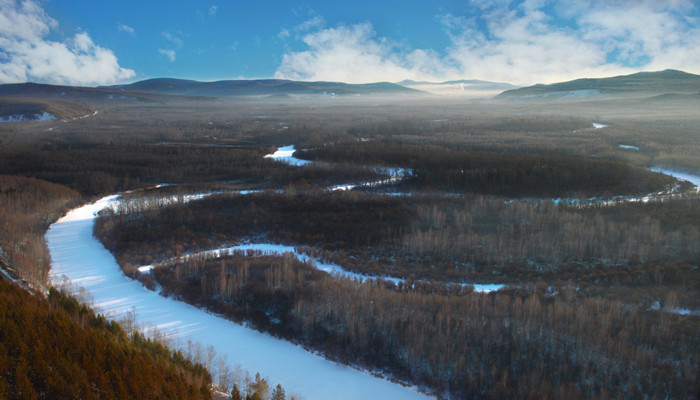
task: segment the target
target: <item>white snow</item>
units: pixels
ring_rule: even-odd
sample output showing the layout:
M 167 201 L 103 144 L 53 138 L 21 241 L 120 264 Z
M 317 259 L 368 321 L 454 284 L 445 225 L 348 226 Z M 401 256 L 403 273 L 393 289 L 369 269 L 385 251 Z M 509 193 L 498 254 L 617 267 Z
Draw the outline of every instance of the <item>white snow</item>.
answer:
M 472 284 L 473 287 L 475 292 L 482 292 L 487 293 L 493 291 L 497 291 L 504 287 L 506 285 L 500 284 Z
M 374 187 L 398 183 L 412 174 L 411 170 L 402 168 L 384 167 L 374 167 L 373 169 L 375 173 L 384 175 L 389 177 L 372 181 L 355 184 L 342 184 L 333 186 L 328 188 L 331 191 L 347 191 L 362 187 Z
M 657 300 L 650 306 L 648 310 L 662 311 L 675 314 L 682 315 L 687 315 L 700 316 L 700 310 L 693 310 L 685 308 L 671 308 L 667 307 L 661 308 L 659 300 Z
M 691 174 L 684 172 L 677 171 L 661 168 L 651 168 L 651 171 L 658 172 L 668 175 L 672 176 L 680 180 L 684 180 L 690 182 L 697 187 L 700 187 L 700 176 Z
M 280 147 L 274 153 L 265 155 L 265 158 L 271 158 L 277 161 L 286 163 L 290 165 L 301 166 L 309 163 L 311 161 L 299 159 L 292 156 L 296 150 L 294 145 L 290 145 L 288 146 Z
M 599 123 L 593 122 L 592 124 L 594 128 L 598 129 L 608 127 L 608 125 L 606 124 Z
M 28 117 L 22 114 L 16 114 L 4 116 L 0 116 L 0 122 L 5 122 L 28 121 L 46 121 L 55 120 L 58 118 L 45 111 L 41 114 L 36 114 L 32 117 Z
M 639 150 L 639 147 L 631 145 L 620 144 L 619 147 L 624 149 Z
M 141 326 L 157 328 L 183 345 L 189 340 L 214 347 L 218 354 L 227 356 L 229 361 L 252 371 L 258 371 L 273 384 L 280 383 L 288 393 L 299 393 L 306 399 L 425 399 L 430 397 L 416 391 L 343 365 L 328 361 L 286 341 L 277 339 L 210 314 L 203 310 L 169 298 L 165 298 L 123 275 L 114 258 L 92 234 L 95 214 L 104 207 L 114 205 L 115 196 L 110 196 L 74 210 L 49 227 L 46 237 L 52 260 L 51 279 L 55 285 L 62 283 L 64 276 L 72 282 L 83 287 L 92 298 L 97 310 L 117 320 L 127 312 L 135 312 L 137 321 Z

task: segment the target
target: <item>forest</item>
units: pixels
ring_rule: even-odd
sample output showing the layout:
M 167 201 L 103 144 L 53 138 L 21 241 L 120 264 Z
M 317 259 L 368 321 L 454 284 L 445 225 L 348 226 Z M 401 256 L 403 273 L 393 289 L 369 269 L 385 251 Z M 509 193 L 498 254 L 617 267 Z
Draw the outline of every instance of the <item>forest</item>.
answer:
M 47 299 L 34 296 L 4 280 L 0 280 L 2 303 L 0 310 L 0 370 L 4 374 L 0 384 L 0 397 L 11 399 L 63 399 L 67 398 L 96 399 L 108 398 L 119 399 L 147 398 L 158 399 L 211 399 L 211 377 L 201 364 L 192 363 L 179 352 L 172 352 L 159 343 L 146 338 L 135 332 L 130 336 L 115 322 L 95 314 L 90 308 L 52 288 Z
M 116 210 L 105 210 L 95 225 L 95 234 L 116 256 L 127 273 L 134 274 L 136 267 L 194 252 L 252 240 L 269 241 L 310 248 L 312 253 L 361 273 L 437 280 L 518 282 L 573 279 L 581 283 L 640 284 L 683 281 L 699 254 L 700 232 L 696 223 L 700 218 L 697 194 L 688 194 L 678 198 L 647 203 L 625 202 L 584 207 L 554 204 L 550 201 L 506 202 L 499 198 L 477 195 L 461 198 L 436 196 L 385 196 L 368 193 L 311 191 L 302 193 L 215 194 L 198 200 L 157 206 L 145 196 L 124 201 Z M 659 265 L 676 266 L 661 275 L 657 272 Z
M 124 273 L 150 288 L 301 345 L 328 358 L 378 373 L 441 398 L 529 399 L 694 398 L 700 391 L 698 365 L 700 289 L 700 201 L 696 187 L 648 169 L 656 166 L 699 174 L 700 122 L 691 110 L 630 102 L 527 104 L 463 102 L 442 100 L 376 99 L 373 105 L 352 98 L 333 101 L 283 99 L 187 100 L 180 97 L 170 100 L 96 105 L 99 113 L 81 120 L 2 123 L 0 127 L 0 238 L 2 269 L 47 296 L 53 306 L 37 305 L 70 317 L 87 336 L 103 338 L 116 346 L 139 346 L 170 361 L 152 361 L 163 369 L 144 374 L 175 380 L 172 371 L 188 371 L 173 392 L 196 390 L 222 378 L 146 337 L 119 333 L 119 327 L 48 287 L 49 258 L 42 236 L 48 225 L 73 207 L 104 195 L 127 191 L 115 210 L 103 210 L 93 232 L 116 258 Z M 311 256 L 369 276 L 402 278 L 400 283 L 380 278 L 361 282 L 330 275 L 290 256 L 235 252 L 221 257 L 177 257 L 219 247 L 255 242 L 291 245 Z M 7 396 L 16 399 L 21 390 L 54 391 L 6 356 Z M 261 376 L 226 390 L 244 397 L 280 395 Z M 291 143 L 298 149 L 295 156 L 313 163 L 298 168 L 263 156 Z M 77 378 L 69 393 L 127 393 L 132 381 L 114 388 L 86 385 Z M 345 191 L 329 190 L 335 185 L 376 183 L 398 168 L 402 173 L 393 182 Z M 486 294 L 472 290 L 475 283 L 501 283 L 506 288 Z M 5 297 L 39 302 L 21 291 Z M 138 266 L 156 264 L 152 272 L 138 272 Z M 8 350 L 16 338 L 6 335 L 2 342 Z M 89 382 L 101 382 L 98 375 L 86 375 Z M 96 356 L 95 369 L 106 369 Z
M 410 178 L 401 184 L 411 190 L 482 193 L 510 197 L 556 197 L 560 196 L 575 197 L 645 194 L 660 190 L 668 186 L 673 181 L 670 177 L 617 161 L 562 154 L 553 154 L 544 152 L 492 151 L 475 149 L 470 146 L 463 149 L 456 149 L 452 146 L 420 145 L 421 146 L 366 141 L 360 142 L 335 144 L 298 152 L 301 159 L 341 162 L 350 162 L 356 164 L 400 167 L 412 171 Z
M 198 259 L 161 265 L 153 274 L 166 293 L 178 294 L 190 303 L 205 306 L 239 321 L 250 321 L 256 327 L 324 352 L 326 356 L 343 362 L 390 371 L 393 377 L 423 384 L 456 398 L 532 398 L 557 399 L 665 397 L 672 385 L 675 398 L 689 398 L 698 390 L 696 373 L 699 320 L 660 312 L 649 313 L 643 308 L 580 293 L 571 283 L 552 292 L 545 286 L 529 289 L 513 287 L 487 295 L 473 293 L 467 288 L 438 285 L 398 285 L 380 280 L 361 283 L 332 277 L 290 257 L 253 256 L 240 253 L 213 259 Z

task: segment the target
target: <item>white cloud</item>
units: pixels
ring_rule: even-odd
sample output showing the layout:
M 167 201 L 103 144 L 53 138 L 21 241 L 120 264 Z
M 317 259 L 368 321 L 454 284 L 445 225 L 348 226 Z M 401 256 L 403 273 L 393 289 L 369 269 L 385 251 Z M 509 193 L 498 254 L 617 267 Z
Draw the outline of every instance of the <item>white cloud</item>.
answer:
M 411 49 L 388 38 L 377 35 L 370 23 L 326 28 L 322 17 L 316 17 L 294 29 L 297 33 L 306 32 L 300 39 L 307 50 L 286 52 L 276 72 L 278 78 L 346 81 L 350 82 L 399 81 L 403 79 L 440 80 L 472 78 L 521 84 L 546 83 L 583 77 L 596 77 L 669 68 L 700 72 L 700 23 L 690 15 L 697 15 L 694 2 L 686 0 L 661 2 L 654 0 L 619 0 L 611 2 L 564 0 L 551 7 L 543 0 L 471 0 L 471 8 L 480 10 L 478 16 L 466 17 L 447 14 L 438 18 L 451 43 L 443 49 Z M 284 30 L 283 39 L 290 37 L 289 32 Z
M 301 39 L 310 49 L 306 51 L 294 52 L 283 55 L 282 63 L 275 73 L 276 78 L 303 80 L 327 80 L 357 83 L 362 82 L 392 81 L 416 77 L 434 74 L 436 55 L 430 50 L 407 50 L 386 38 L 377 37 L 370 22 L 325 29 L 307 34 Z
M 212 5 L 208 10 L 209 17 L 210 16 L 214 16 L 216 15 L 218 10 L 218 6 L 216 5 Z
M 181 48 L 184 44 L 182 40 L 178 36 L 174 35 L 169 32 L 162 32 L 161 35 L 167 40 L 174 44 L 177 48 Z
M 162 48 L 157 51 L 162 55 L 169 59 L 170 62 L 174 62 L 176 58 L 176 53 L 174 50 L 168 49 L 162 49 Z
M 31 0 L 25 0 L 21 4 L 14 0 L 0 0 L 0 82 L 4 83 L 36 81 L 58 84 L 87 85 L 108 84 L 126 80 L 136 75 L 133 70 L 121 67 L 112 51 L 95 44 L 87 33 L 80 32 L 64 42 L 49 41 L 45 38 L 52 30 L 58 27 L 57 21 L 47 15 L 38 3 Z
M 284 28 L 282 28 L 278 34 L 277 37 L 282 40 L 285 40 L 291 36 L 291 35 L 288 29 Z
M 325 20 L 322 16 L 316 15 L 299 25 L 294 29 L 298 32 L 303 32 L 308 31 L 312 29 L 321 28 L 325 26 Z
M 135 32 L 134 28 L 125 24 L 118 24 L 118 31 L 126 33 L 132 36 L 135 36 Z

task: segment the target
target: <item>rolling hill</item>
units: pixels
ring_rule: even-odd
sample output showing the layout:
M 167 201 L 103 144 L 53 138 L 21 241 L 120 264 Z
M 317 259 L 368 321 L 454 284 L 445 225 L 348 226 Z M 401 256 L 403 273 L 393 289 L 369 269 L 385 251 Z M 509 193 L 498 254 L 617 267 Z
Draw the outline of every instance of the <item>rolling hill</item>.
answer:
M 546 85 L 542 84 L 506 91 L 495 97 L 500 100 L 532 100 L 536 101 L 577 100 L 595 97 L 649 97 L 667 94 L 692 96 L 700 94 L 700 76 L 681 71 L 668 69 L 663 71 L 651 72 L 640 72 L 635 74 L 603 78 L 587 78 Z
M 110 88 L 151 93 L 177 95 L 223 97 L 250 96 L 265 96 L 285 94 L 292 95 L 359 95 L 382 94 L 420 94 L 420 91 L 404 87 L 396 84 L 385 82 L 362 84 L 351 84 L 336 82 L 308 82 L 274 79 L 250 80 L 227 80 L 211 82 L 201 82 L 197 81 L 167 78 L 157 78 L 136 82 L 131 84 L 111 86 Z
M 80 101 L 68 99 L 22 98 L 0 98 L 0 122 L 15 121 L 24 121 L 58 119 L 67 120 L 91 114 L 95 111 L 93 107 Z
M 7 84 L 0 85 L 0 97 L 58 98 L 69 99 L 91 102 L 110 102 L 116 100 L 156 100 L 154 95 L 147 93 L 130 92 L 114 88 L 108 88 L 100 87 L 98 88 L 44 84 L 28 82 L 29 83 Z

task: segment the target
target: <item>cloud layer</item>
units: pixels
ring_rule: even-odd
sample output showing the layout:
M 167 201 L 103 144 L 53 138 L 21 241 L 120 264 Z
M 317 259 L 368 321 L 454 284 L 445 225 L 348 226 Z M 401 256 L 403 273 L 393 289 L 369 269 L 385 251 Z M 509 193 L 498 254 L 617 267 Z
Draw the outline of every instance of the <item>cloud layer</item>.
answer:
M 442 49 L 411 49 L 389 38 L 378 36 L 370 22 L 326 27 L 317 23 L 305 23 L 311 30 L 300 37 L 306 49 L 285 53 L 275 75 L 279 78 L 357 82 L 396 81 L 407 79 L 436 81 L 466 78 L 526 84 L 555 82 L 584 76 L 595 77 L 669 68 L 700 72 L 700 30 L 697 20 L 690 17 L 696 6 L 690 1 L 621 0 L 612 2 L 562 0 L 553 6 L 544 1 L 475 0 L 471 2 L 472 10 L 479 11 L 467 16 L 448 14 L 436 16 L 443 30 L 450 40 L 450 45 Z M 286 30 L 279 38 L 286 41 L 292 37 Z
M 19 3 L 15 0 L 0 0 L 0 83 L 10 83 L 32 81 L 74 85 L 90 85 L 109 84 L 132 78 L 135 74 L 133 70 L 121 67 L 112 51 L 95 44 L 87 33 L 80 32 L 63 42 L 51 41 L 46 38 L 50 32 L 58 27 L 58 23 L 46 13 L 36 1 L 26 0 Z

